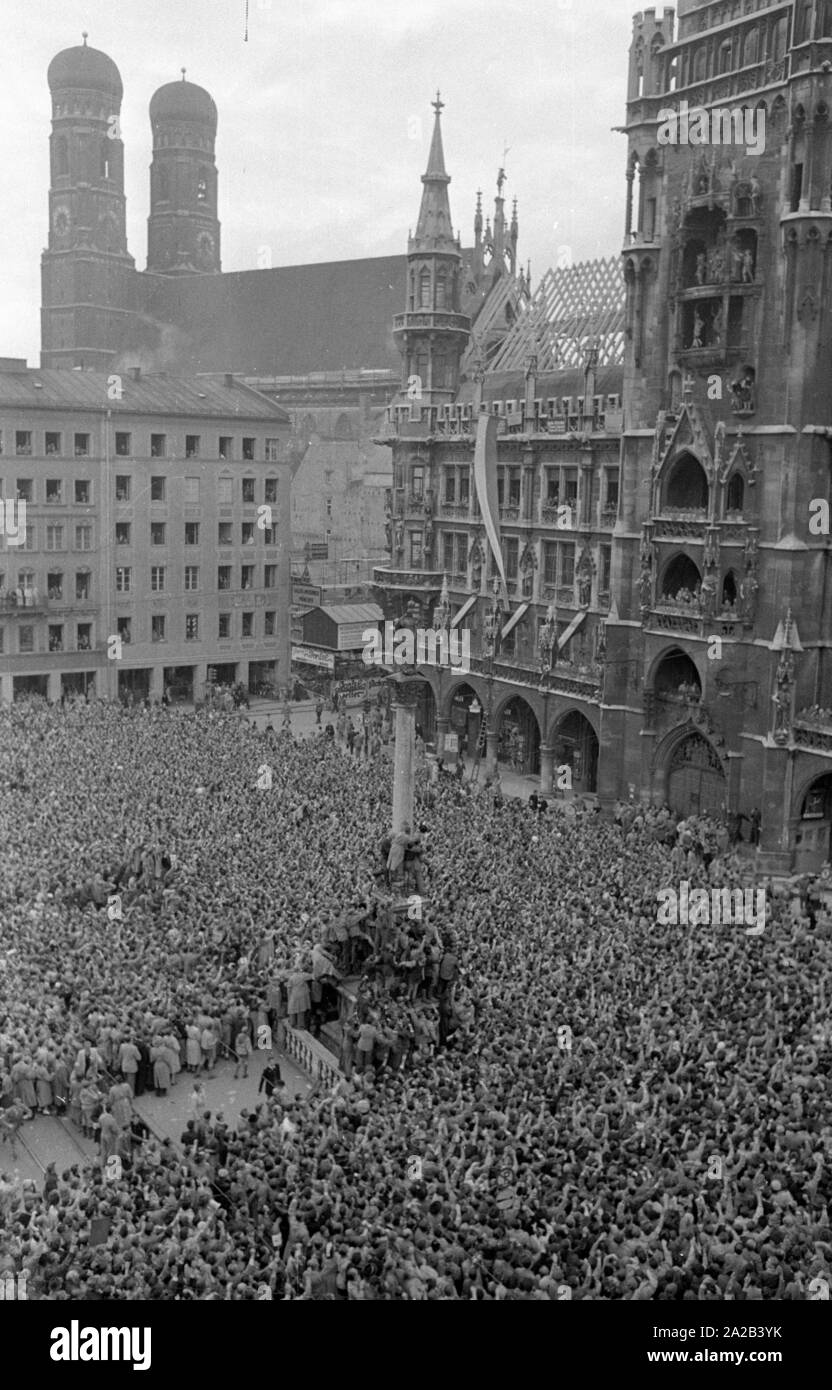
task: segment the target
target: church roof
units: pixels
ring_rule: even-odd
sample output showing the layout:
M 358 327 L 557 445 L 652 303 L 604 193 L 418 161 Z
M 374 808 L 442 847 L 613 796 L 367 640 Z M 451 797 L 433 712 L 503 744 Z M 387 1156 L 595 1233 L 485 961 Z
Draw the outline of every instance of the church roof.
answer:
M 83 45 L 75 46 L 59 52 L 49 64 L 47 79 L 51 91 L 74 89 L 92 90 L 111 95 L 120 103 L 123 93 L 123 84 L 118 68 L 111 58 L 101 51 L 87 46 L 86 40 Z
M 176 361 L 192 371 L 233 371 L 246 376 L 274 376 L 356 368 L 401 368 L 401 359 L 392 336 L 392 320 L 406 302 L 406 256 L 395 256 L 226 273 L 215 276 L 164 277 L 143 274 L 148 349 L 154 349 L 152 327 L 155 322 L 160 349 L 168 323 L 176 326 Z

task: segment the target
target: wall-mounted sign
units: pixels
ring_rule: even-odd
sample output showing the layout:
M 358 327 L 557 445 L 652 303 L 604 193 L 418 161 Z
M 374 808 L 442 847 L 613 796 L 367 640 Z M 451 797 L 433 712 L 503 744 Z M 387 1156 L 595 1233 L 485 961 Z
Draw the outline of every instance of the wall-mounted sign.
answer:
M 305 664 L 323 668 L 334 672 L 335 664 L 335 653 L 307 646 L 291 646 L 291 660 Z

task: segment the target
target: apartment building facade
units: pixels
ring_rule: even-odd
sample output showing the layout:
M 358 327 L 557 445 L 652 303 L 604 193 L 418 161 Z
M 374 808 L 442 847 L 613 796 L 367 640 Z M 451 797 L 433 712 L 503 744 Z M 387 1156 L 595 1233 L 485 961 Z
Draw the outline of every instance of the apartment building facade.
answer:
M 180 377 L 32 368 L 8 359 L 0 363 L 0 486 L 4 524 L 0 545 L 0 694 L 5 701 L 36 693 L 52 700 L 76 693 L 106 698 L 201 700 L 215 684 L 282 685 L 289 680 L 290 534 L 290 468 L 286 445 L 290 426 L 285 410 L 231 376 Z

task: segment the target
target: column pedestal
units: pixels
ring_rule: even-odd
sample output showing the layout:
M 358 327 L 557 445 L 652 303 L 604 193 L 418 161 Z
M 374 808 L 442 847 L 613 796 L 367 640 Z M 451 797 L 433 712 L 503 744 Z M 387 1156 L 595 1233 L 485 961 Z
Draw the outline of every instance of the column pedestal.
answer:
M 497 770 L 498 754 L 498 736 L 496 731 L 487 730 L 486 736 L 485 765 L 486 775 L 493 776 Z
M 551 797 L 553 790 L 555 748 L 550 746 L 540 745 L 540 758 L 541 762 L 539 794 Z
M 443 760 L 445 752 L 445 740 L 449 725 L 449 719 L 446 717 L 437 716 L 436 721 L 436 753 L 437 759 Z

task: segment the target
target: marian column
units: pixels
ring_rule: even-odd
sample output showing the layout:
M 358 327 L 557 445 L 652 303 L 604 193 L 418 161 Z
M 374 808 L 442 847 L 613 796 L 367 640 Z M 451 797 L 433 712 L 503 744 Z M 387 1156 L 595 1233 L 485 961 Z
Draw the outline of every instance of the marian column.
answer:
M 406 824 L 413 831 L 414 798 L 415 794 L 415 729 L 420 680 L 409 680 L 405 675 L 397 674 L 390 679 L 394 689 L 395 711 L 395 737 L 393 783 L 393 809 L 392 834 L 402 832 Z

